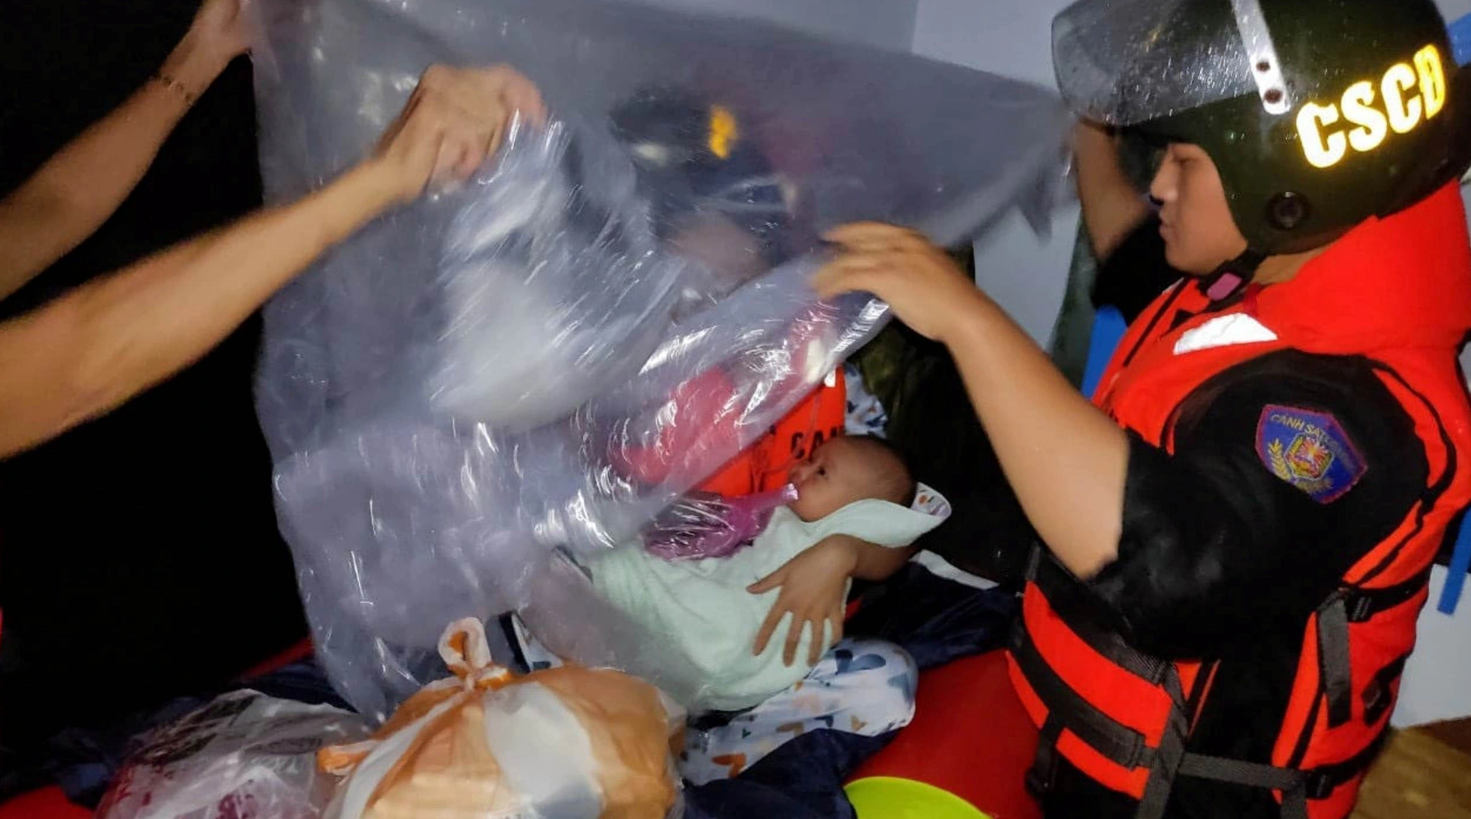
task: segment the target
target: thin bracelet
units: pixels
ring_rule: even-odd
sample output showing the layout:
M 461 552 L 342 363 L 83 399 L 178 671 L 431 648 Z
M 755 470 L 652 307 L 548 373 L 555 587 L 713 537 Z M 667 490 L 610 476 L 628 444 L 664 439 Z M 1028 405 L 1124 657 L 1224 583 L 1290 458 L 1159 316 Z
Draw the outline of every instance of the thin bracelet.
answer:
M 178 94 L 183 100 L 187 107 L 192 107 L 197 100 L 197 96 L 186 88 L 183 84 L 171 76 L 164 73 L 160 72 L 154 74 L 152 79 L 171 91 Z

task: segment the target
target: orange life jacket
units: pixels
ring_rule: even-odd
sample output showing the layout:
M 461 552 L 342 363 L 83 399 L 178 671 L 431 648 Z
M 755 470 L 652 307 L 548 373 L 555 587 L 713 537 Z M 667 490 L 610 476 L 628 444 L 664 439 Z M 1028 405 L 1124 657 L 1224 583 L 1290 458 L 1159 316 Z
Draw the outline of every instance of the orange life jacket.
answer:
M 1209 378 L 1254 358 L 1290 348 L 1314 354 L 1363 356 L 1407 412 L 1424 447 L 1429 469 L 1425 492 L 1394 532 L 1356 563 L 1308 621 L 1288 707 L 1268 766 L 1190 753 L 1192 724 L 1209 696 L 1213 663 L 1164 661 L 1134 650 L 1117 634 L 1060 613 L 1062 595 L 1078 592 L 1078 581 L 1041 552 L 1025 592 L 1022 619 L 1009 654 L 1013 682 L 1044 738 L 1039 760 L 1054 752 L 1106 788 L 1141 799 L 1141 819 L 1163 816 L 1175 777 L 1190 776 L 1269 788 L 1293 819 L 1341 819 L 1351 812 L 1365 770 L 1385 736 L 1405 660 L 1413 647 L 1417 618 L 1428 595 L 1428 574 L 1452 518 L 1471 501 L 1471 412 L 1456 353 L 1471 321 L 1471 250 L 1458 186 L 1451 185 L 1413 208 L 1353 229 L 1284 284 L 1250 290 L 1238 304 L 1211 313 L 1209 300 L 1192 281 L 1168 290 L 1128 331 L 1102 381 L 1094 401 L 1118 422 L 1154 445 L 1172 452 L 1176 409 Z M 1175 326 L 1178 315 L 1206 311 Z
M 711 451 L 728 451 L 742 436 L 743 415 L 728 410 L 732 395 L 740 395 L 737 385 L 723 368 L 714 368 L 680 385 L 669 402 L 677 412 L 661 426 L 652 445 L 641 447 L 626 446 L 612 452 L 619 472 L 643 482 L 654 484 L 665 482 L 674 469 L 705 461 Z M 846 415 L 846 385 L 842 368 L 838 368 L 779 420 L 697 488 L 730 496 L 741 496 L 778 489 L 787 482 L 787 473 L 794 465 L 806 459 L 815 447 L 844 431 Z
M 842 368 L 838 368 L 828 379 L 749 447 L 703 484 L 699 489 L 729 496 L 740 496 L 776 490 L 788 482 L 787 475 L 791 468 L 809 457 L 813 450 L 827 440 L 844 433 L 846 414 L 846 385 Z

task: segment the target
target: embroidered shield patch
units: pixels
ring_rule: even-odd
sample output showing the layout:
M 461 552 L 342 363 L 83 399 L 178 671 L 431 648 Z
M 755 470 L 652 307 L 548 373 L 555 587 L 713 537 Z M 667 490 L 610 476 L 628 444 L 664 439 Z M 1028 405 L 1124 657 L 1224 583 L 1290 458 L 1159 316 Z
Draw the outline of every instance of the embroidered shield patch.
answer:
M 1290 406 L 1267 405 L 1259 420 L 1256 445 L 1261 460 L 1274 475 L 1302 490 L 1322 504 L 1330 503 L 1345 495 L 1362 477 L 1369 468 L 1347 433 L 1332 415 Z

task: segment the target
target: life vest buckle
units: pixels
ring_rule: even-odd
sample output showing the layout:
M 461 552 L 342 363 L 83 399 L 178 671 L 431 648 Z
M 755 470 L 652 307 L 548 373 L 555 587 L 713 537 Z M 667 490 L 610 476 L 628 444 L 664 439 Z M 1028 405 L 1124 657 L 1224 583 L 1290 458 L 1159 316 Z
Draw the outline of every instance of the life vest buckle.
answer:
M 1306 772 L 1304 791 L 1307 799 L 1316 801 L 1329 798 L 1342 783 L 1330 771 L 1316 771 Z
M 1372 596 L 1364 594 L 1355 594 L 1347 597 L 1347 615 L 1350 623 L 1364 623 L 1377 613 L 1376 601 Z

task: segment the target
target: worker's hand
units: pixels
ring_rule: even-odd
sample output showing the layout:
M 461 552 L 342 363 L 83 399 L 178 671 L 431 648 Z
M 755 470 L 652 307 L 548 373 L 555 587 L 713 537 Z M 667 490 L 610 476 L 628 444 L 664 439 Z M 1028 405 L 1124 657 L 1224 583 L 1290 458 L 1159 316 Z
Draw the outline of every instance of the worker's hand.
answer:
M 488 157 L 495 153 L 518 112 L 536 125 L 544 124 L 546 113 L 539 91 L 531 81 L 506 65 L 478 70 L 435 65 L 428 68 L 396 121 L 387 129 L 371 162 L 389 176 L 395 193 L 400 202 L 417 198 L 428 186 L 463 181 L 472 175 Z
M 230 62 L 248 49 L 250 37 L 244 6 L 251 0 L 204 0 L 187 32 L 162 65 L 159 73 L 177 85 L 184 93 L 183 102 L 190 102 L 202 95 Z
M 244 11 L 245 5 L 251 0 L 204 0 L 192 23 L 188 36 L 194 38 L 200 48 L 208 52 L 222 67 L 235 57 L 246 52 L 249 46 L 250 36 Z
M 975 309 L 989 301 L 947 254 L 915 231 L 881 223 L 858 223 L 837 228 L 824 237 L 839 249 L 838 255 L 815 274 L 812 286 L 824 298 L 855 291 L 868 292 L 889 303 L 896 317 L 926 337 L 943 342 L 949 341 L 972 315 Z
M 785 616 L 792 615 L 784 652 L 784 663 L 789 666 L 795 662 L 797 649 L 802 635 L 810 624 L 813 635 L 808 662 L 814 666 L 828 646 L 823 641 L 825 624 L 831 624 L 833 642 L 841 638 L 846 605 L 848 582 L 857 564 L 856 540 L 836 534 L 799 554 L 775 572 L 747 589 L 754 594 L 763 594 L 779 588 L 778 598 L 762 626 L 753 645 L 753 655 L 761 655 Z

